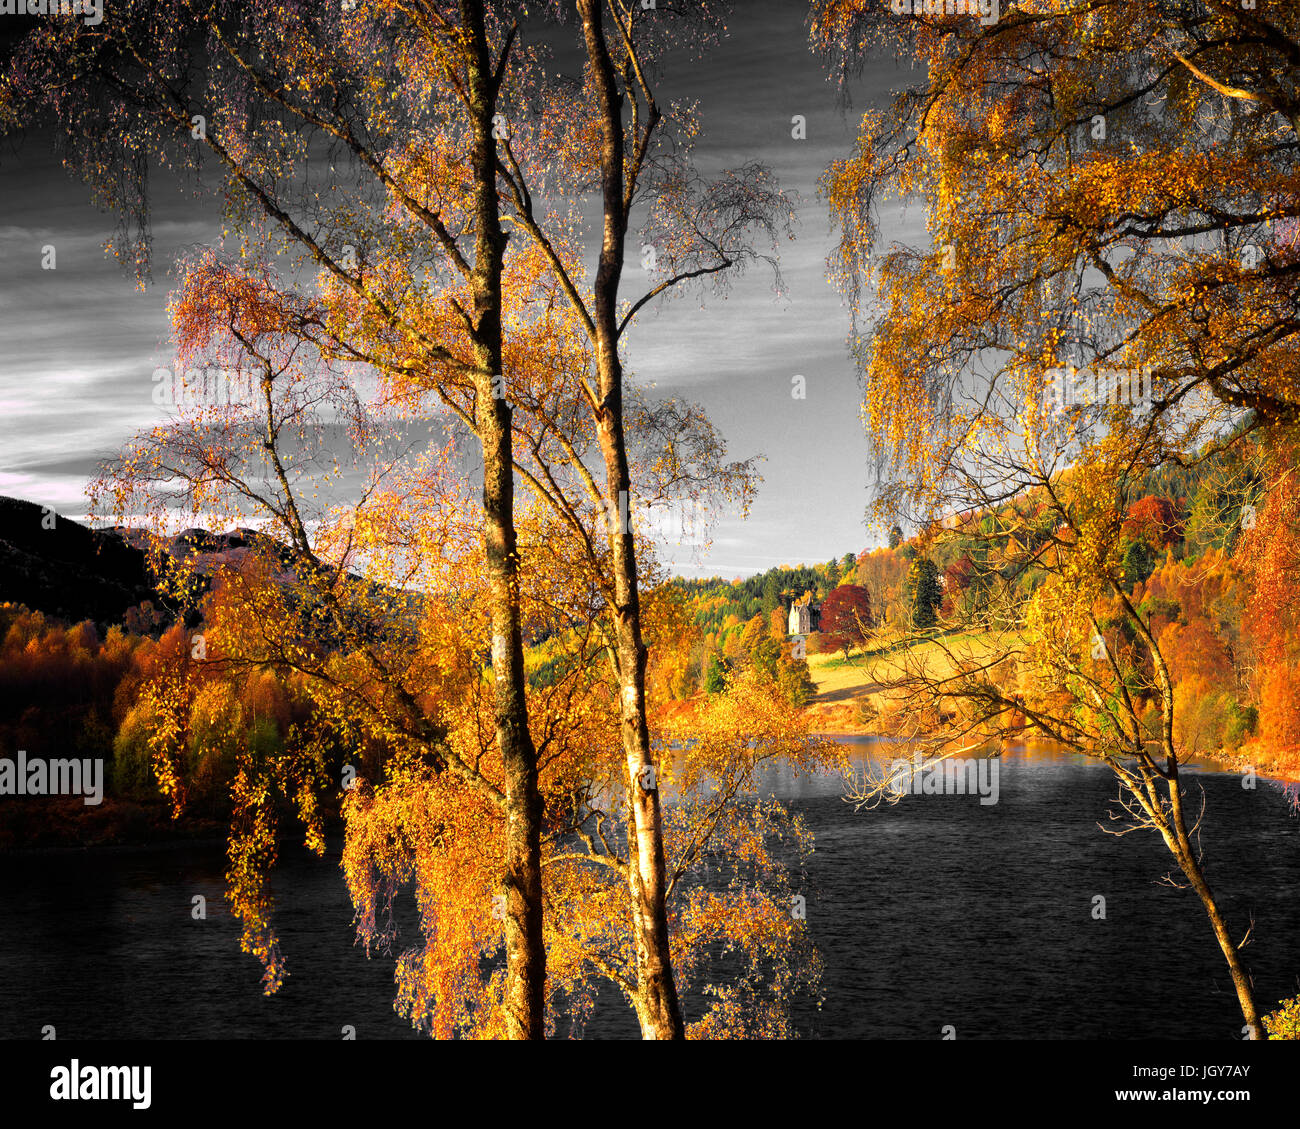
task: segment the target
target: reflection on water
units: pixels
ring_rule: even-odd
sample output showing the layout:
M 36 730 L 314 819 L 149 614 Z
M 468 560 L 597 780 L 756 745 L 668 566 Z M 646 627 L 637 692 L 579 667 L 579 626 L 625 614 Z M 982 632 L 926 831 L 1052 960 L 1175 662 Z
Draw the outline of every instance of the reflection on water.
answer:
M 827 1000 L 821 1012 L 801 1007 L 798 1028 L 808 1037 L 935 1038 L 950 1024 L 961 1038 L 1239 1038 L 1241 1021 L 1226 969 L 1195 894 L 1157 884 L 1173 861 L 1155 834 L 1110 837 L 1099 829 L 1118 792 L 1106 767 L 1044 749 L 1016 749 L 1000 759 L 998 803 L 983 806 L 974 795 L 915 795 L 896 805 L 855 813 L 835 776 L 795 774 L 779 763 L 764 767 L 761 784 L 805 817 L 816 837 L 806 915 L 825 961 Z M 339 1038 L 343 1024 L 353 1024 L 360 1038 L 420 1037 L 392 1009 L 392 962 L 354 947 L 350 907 L 333 850 L 327 862 L 286 849 L 275 885 L 282 904 L 279 921 L 291 974 L 277 997 L 262 997 L 258 962 L 238 951 L 238 927 L 222 900 L 224 856 L 220 846 L 140 853 L 0 857 L 0 1036 L 34 1038 L 50 1023 L 62 1038 Z M 1256 922 L 1246 954 L 1262 1007 L 1299 992 L 1300 826 L 1280 792 L 1264 783 L 1245 791 L 1236 775 L 1192 772 L 1187 783 L 1198 810 L 1202 785 L 1208 802 L 1202 838 L 1209 878 L 1236 934 Z M 588 1037 L 636 1036 L 632 1015 L 612 991 L 587 1030 Z M 869 738 L 846 738 L 859 765 L 881 746 Z M 207 897 L 208 921 L 191 919 L 191 898 Z M 1105 897 L 1106 920 L 1091 917 L 1096 895 Z

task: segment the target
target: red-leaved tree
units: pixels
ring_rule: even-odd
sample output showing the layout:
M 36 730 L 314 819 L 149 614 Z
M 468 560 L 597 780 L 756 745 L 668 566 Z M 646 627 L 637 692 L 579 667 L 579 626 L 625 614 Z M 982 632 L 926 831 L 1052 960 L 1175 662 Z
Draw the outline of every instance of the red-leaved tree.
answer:
M 1182 528 L 1172 503 L 1168 498 L 1148 495 L 1135 502 L 1129 510 L 1122 531 L 1132 541 L 1142 540 L 1154 548 L 1162 549 L 1178 540 L 1181 535 Z
M 823 648 L 842 650 L 847 661 L 851 647 L 863 645 L 868 640 L 873 622 L 870 592 L 864 587 L 853 584 L 843 584 L 830 591 L 822 606 L 821 623 Z

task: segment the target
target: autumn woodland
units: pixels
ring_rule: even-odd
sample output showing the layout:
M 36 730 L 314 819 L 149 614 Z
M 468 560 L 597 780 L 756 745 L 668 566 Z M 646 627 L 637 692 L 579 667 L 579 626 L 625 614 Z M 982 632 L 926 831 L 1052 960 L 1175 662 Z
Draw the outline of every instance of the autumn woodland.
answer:
M 1300 760 L 1300 8 L 1287 0 L 1021 0 L 967 4 L 845 0 L 737 6 L 714 0 L 107 0 L 100 6 L 0 5 L 0 164 L 11 228 L 0 228 L 1 312 L 37 273 L 53 298 L 84 253 L 140 313 L 113 330 L 142 352 L 84 439 L 62 439 L 76 489 L 57 498 L 26 455 L 23 419 L 59 418 L 24 365 L 38 322 L 8 315 L 0 361 L 0 516 L 0 863 L 32 869 L 76 858 L 220 858 L 220 891 L 174 907 L 175 928 L 222 927 L 223 975 L 249 1015 L 275 1007 L 311 969 L 285 924 L 286 858 L 335 884 L 341 960 L 381 967 L 392 983 L 366 992 L 404 1028 L 433 1039 L 547 1039 L 607 1030 L 654 1040 L 887 1037 L 855 969 L 879 963 L 878 916 L 840 920 L 821 859 L 873 883 L 890 855 L 875 835 L 926 809 L 901 902 L 932 887 L 940 843 L 998 873 L 982 825 L 1101 852 L 1076 893 L 1056 851 L 1025 846 L 1035 883 L 1076 903 L 1068 935 L 1127 927 L 1125 950 L 1189 952 L 1160 971 L 1213 1019 L 1129 998 L 1151 1037 L 1274 1040 L 1300 1037 L 1300 962 L 1295 945 Z M 902 982 L 887 1003 L 928 1038 L 1079 1038 L 1069 1020 L 924 1015 Z M 815 81 L 825 112 L 749 108 L 773 42 Z M 76 188 L 93 251 L 75 252 L 38 196 Z M 1117 954 L 1053 988 L 1070 998 L 1127 961 Z M 70 317 L 41 363 L 71 363 L 80 331 Z M 709 373 L 734 349 L 749 357 L 747 384 Z M 1044 916 L 1010 892 L 995 910 L 1010 923 Z M 845 431 L 795 438 L 801 412 Z M 1066 779 L 1096 783 L 1102 797 L 1060 799 Z M 767 347 L 810 359 L 787 372 L 761 358 Z M 804 317 L 801 294 L 825 295 L 826 322 Z M 41 1022 L 24 1019 L 2 1033 L 39 1040 Z M 1132 898 L 1105 894 L 1133 867 Z

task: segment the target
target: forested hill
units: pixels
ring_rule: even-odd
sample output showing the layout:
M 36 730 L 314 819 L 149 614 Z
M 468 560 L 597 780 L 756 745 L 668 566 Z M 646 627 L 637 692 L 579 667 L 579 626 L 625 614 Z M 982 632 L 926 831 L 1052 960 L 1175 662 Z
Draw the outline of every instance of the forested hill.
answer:
M 907 625 L 913 612 L 905 582 L 908 564 L 920 554 L 935 563 L 941 589 L 948 593 L 965 587 L 979 554 L 986 564 L 1001 556 L 1000 571 L 1009 577 L 1017 571 L 1013 558 L 1025 549 L 1023 536 L 1017 538 L 1005 521 L 988 514 L 965 519 L 976 526 L 967 542 L 959 538 L 935 543 L 924 531 L 906 538 L 898 525 L 890 530 L 887 546 L 848 553 L 824 563 L 781 565 L 747 578 L 676 578 L 670 583 L 688 595 L 695 623 L 722 643 L 756 616 L 768 618 L 777 607 L 787 611 L 792 601 L 810 593 L 815 604 L 821 604 L 836 586 L 851 584 L 867 587 L 879 622 Z M 1126 581 L 1131 585 L 1147 579 L 1168 551 L 1175 560 L 1192 564 L 1210 549 L 1232 554 L 1241 532 L 1241 508 L 1257 500 L 1260 483 L 1248 460 L 1235 452 L 1194 466 L 1165 466 L 1147 476 L 1133 501 L 1120 532 L 1120 551 Z
M 1181 740 L 1191 749 L 1232 752 L 1256 738 L 1269 757 L 1287 757 L 1300 743 L 1300 665 L 1266 643 L 1273 635 L 1279 598 L 1264 562 L 1278 551 L 1276 531 L 1248 543 L 1242 535 L 1268 514 L 1254 446 L 1248 438 L 1230 449 L 1189 466 L 1167 465 L 1148 475 L 1134 488 L 1114 520 L 1113 565 L 1125 591 L 1157 639 L 1175 682 Z M 756 646 L 788 646 L 786 623 L 790 603 L 807 595 L 819 606 L 851 598 L 870 627 L 870 638 L 846 639 L 841 615 L 836 637 L 825 622 L 805 640 L 810 657 L 853 646 L 867 652 L 919 630 L 976 631 L 995 600 L 1021 604 L 1045 581 L 1038 554 L 1063 531 L 1049 526 L 1048 508 L 1025 496 L 998 513 L 964 514 L 946 528 L 935 525 L 907 536 L 895 525 L 886 544 L 819 564 L 782 566 L 748 578 L 675 579 L 672 584 L 682 595 L 697 632 L 674 689 L 681 697 L 718 689 L 730 670 L 754 661 Z M 1117 603 L 1103 598 L 1092 610 L 1104 632 L 1115 632 L 1115 646 L 1135 647 Z
M 816 604 L 822 602 L 831 589 L 851 577 L 861 554 L 847 553 L 842 558 L 815 565 L 780 566 L 747 578 L 729 581 L 718 577 L 694 579 L 676 578 L 671 582 L 690 595 L 693 604 L 696 624 L 716 632 L 730 622 L 730 626 L 747 621 L 756 615 L 767 615 L 780 606 L 788 607 L 791 601 L 810 591 Z

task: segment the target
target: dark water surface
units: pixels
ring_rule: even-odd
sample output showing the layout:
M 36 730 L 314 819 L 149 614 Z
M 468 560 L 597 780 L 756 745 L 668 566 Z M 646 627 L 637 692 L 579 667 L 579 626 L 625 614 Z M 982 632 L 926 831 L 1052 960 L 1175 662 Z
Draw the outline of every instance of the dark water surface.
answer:
M 910 796 L 897 806 L 857 813 L 842 801 L 840 780 L 771 774 L 768 783 L 815 832 L 806 913 L 825 965 L 826 1005 L 798 1009 L 800 1033 L 814 1038 L 937 1038 L 946 1024 L 961 1038 L 1239 1038 L 1242 1021 L 1226 969 L 1196 895 L 1158 884 L 1173 862 L 1158 837 L 1142 831 L 1117 839 L 1098 830 L 1117 788 L 1106 768 L 1061 755 L 1010 755 L 1001 758 L 998 803 L 982 806 L 975 796 Z M 35 1038 L 51 1023 L 60 1038 L 339 1038 L 344 1024 L 355 1025 L 357 1038 L 420 1038 L 393 1010 L 392 961 L 354 947 L 350 906 L 333 849 L 324 863 L 300 850 L 284 849 L 274 885 L 282 904 L 277 920 L 291 974 L 275 998 L 260 995 L 260 964 L 238 951 L 238 928 L 223 899 L 224 849 L 215 846 L 140 852 L 0 856 L 0 1038 Z M 1199 811 L 1202 784 L 1207 803 L 1202 839 L 1208 876 L 1237 938 L 1255 921 L 1246 956 L 1262 1009 L 1300 991 L 1300 825 L 1280 790 L 1262 781 L 1250 792 L 1235 774 L 1200 773 L 1188 777 L 1188 808 Z M 612 991 L 587 1030 L 587 1037 L 636 1036 L 632 1016 Z M 193 894 L 206 896 L 208 920 L 195 922 L 189 912 Z M 1092 919 L 1094 895 L 1105 896 L 1106 920 Z

